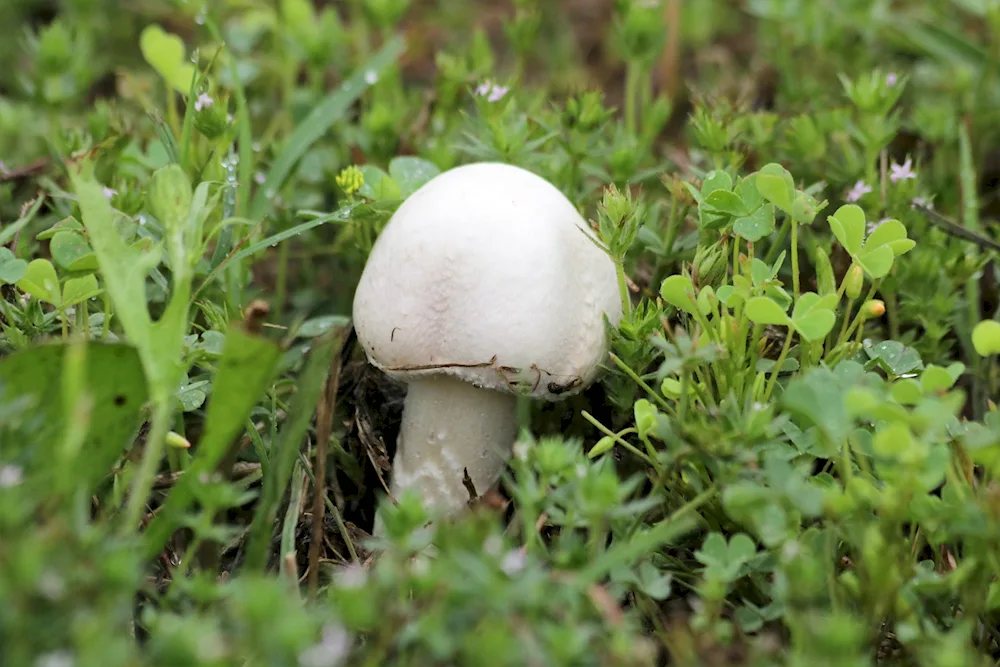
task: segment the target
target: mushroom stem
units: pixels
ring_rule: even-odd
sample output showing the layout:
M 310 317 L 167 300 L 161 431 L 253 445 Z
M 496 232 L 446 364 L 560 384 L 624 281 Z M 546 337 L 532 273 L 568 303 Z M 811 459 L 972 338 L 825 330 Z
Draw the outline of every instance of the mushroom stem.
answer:
M 517 430 L 516 410 L 517 400 L 514 395 L 494 390 L 481 388 L 452 377 L 438 375 L 410 380 L 404 404 L 401 428 L 392 470 L 391 493 L 397 500 L 406 492 L 412 489 L 422 498 L 425 508 L 445 516 L 453 516 L 467 506 L 470 500 L 470 492 L 463 480 L 467 471 L 477 495 L 482 495 L 497 482 L 511 453 Z

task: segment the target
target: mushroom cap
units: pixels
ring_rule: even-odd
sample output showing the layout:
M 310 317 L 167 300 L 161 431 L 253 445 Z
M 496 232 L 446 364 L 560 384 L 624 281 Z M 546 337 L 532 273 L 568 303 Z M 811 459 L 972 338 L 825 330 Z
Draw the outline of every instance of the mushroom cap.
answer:
M 482 387 L 554 400 L 577 392 L 593 381 L 608 350 L 603 315 L 616 325 L 621 319 L 622 311 L 615 264 L 594 242 L 593 232 L 571 202 L 552 184 L 528 170 L 511 165 L 489 162 L 465 165 L 443 172 L 417 190 L 399 207 L 374 244 L 356 290 L 353 307 L 354 327 L 370 363 L 398 379 L 408 380 L 420 375 L 444 373 Z

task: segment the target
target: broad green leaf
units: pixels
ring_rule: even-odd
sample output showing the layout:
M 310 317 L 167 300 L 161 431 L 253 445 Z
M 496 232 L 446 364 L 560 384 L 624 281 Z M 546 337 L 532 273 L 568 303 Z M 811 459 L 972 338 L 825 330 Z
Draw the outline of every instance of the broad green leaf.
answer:
M 765 294 L 777 303 L 785 312 L 792 304 L 792 296 L 781 286 L 772 284 L 765 288 Z
M 821 248 L 817 247 L 813 255 L 815 268 L 817 277 L 817 284 L 818 290 L 821 295 L 834 294 L 837 290 L 837 286 L 831 262 L 826 252 Z
M 60 342 L 35 345 L 0 359 L 0 414 L 6 405 L 19 404 L 23 407 L 6 418 L 0 416 L 0 451 L 4 460 L 15 461 L 31 474 L 55 475 L 59 468 L 72 470 L 74 479 L 80 489 L 89 494 L 131 442 L 142 422 L 141 410 L 147 398 L 147 387 L 137 351 L 128 344 L 91 342 L 82 345 L 81 389 L 91 399 L 85 424 L 78 425 L 86 428 L 81 450 L 75 453 L 62 451 L 63 436 L 67 418 L 71 418 L 64 401 L 65 362 L 71 346 L 82 344 Z M 11 437 L 11 432 L 29 437 Z
M 432 162 L 413 156 L 400 156 L 392 159 L 389 164 L 389 174 L 398 186 L 400 191 L 400 197 L 404 199 L 408 197 L 425 184 L 440 173 L 440 169 Z
M 915 443 L 909 428 L 904 423 L 894 422 L 879 430 L 875 435 L 873 442 L 873 449 L 877 455 L 887 458 L 896 458 L 914 447 Z
M 844 361 L 837 365 L 838 374 L 825 367 L 811 368 L 802 375 L 792 379 L 781 395 L 781 402 L 786 409 L 806 423 L 800 425 L 804 428 L 809 425 L 816 426 L 822 434 L 825 448 L 833 447 L 832 452 L 839 452 L 840 444 L 855 426 L 846 408 L 844 394 L 845 386 L 851 386 L 855 381 L 841 371 L 842 367 L 853 366 L 861 370 L 860 366 L 850 361 Z
M 956 380 L 948 370 L 940 366 L 933 364 L 928 364 L 921 375 L 920 382 L 922 388 L 925 393 L 933 393 L 944 392 L 951 388 Z
M 206 414 L 204 430 L 187 473 L 169 494 L 165 503 L 145 532 L 145 554 L 150 555 L 157 554 L 184 519 L 186 510 L 194 498 L 194 486 L 199 475 L 213 472 L 233 442 L 244 430 L 248 416 L 272 380 L 281 352 L 280 347 L 267 339 L 248 332 L 237 323 L 227 333 L 222 356 L 218 361 Z
M 735 192 L 743 202 L 743 207 L 745 211 L 750 212 L 757 210 L 764 202 L 763 197 L 757 188 L 754 182 L 754 178 L 743 178 L 735 188 Z
M 720 189 L 712 192 L 705 197 L 704 206 L 718 212 L 733 216 L 741 216 L 745 215 L 749 212 L 745 207 L 743 201 L 735 193 L 725 190 Z
M 401 198 L 401 190 L 399 186 L 391 176 L 383 170 L 373 165 L 365 165 L 360 167 L 364 180 L 363 184 L 359 191 L 360 195 L 379 202 L 394 201 Z
M 714 170 L 706 174 L 700 192 L 703 200 L 711 193 L 718 190 L 731 191 L 733 186 L 732 179 L 727 172 L 720 170 Z
M 706 285 L 699 291 L 697 299 L 697 304 L 700 312 L 704 315 L 708 316 L 713 310 L 714 304 L 717 299 L 713 289 L 710 285 Z
M 795 189 L 794 180 L 790 172 L 778 163 L 773 162 L 764 165 L 758 172 L 758 174 L 773 175 L 781 177 L 785 183 L 786 187 L 791 194 Z
M 923 391 L 920 382 L 912 378 L 904 378 L 893 383 L 891 387 L 891 392 L 894 399 L 901 404 L 906 405 L 915 405 L 920 401 L 923 396 Z
M 640 399 L 635 402 L 633 408 L 634 418 L 638 434 L 640 438 L 647 438 L 655 431 L 657 423 L 658 410 L 648 399 Z
M 334 328 L 345 326 L 349 321 L 349 317 L 342 315 L 327 315 L 313 318 L 302 323 L 296 332 L 297 337 L 312 338 L 321 335 Z
M 690 279 L 682 275 L 678 274 L 667 278 L 662 282 L 660 290 L 661 297 L 668 303 L 681 310 L 690 314 L 694 315 L 698 314 L 695 289 Z
M 860 252 L 863 245 L 866 221 L 864 212 L 860 207 L 854 204 L 846 204 L 837 209 L 835 213 L 828 217 L 829 224 L 838 241 L 850 255 L 855 256 Z
M 835 295 L 829 295 L 822 297 L 813 292 L 804 292 L 796 302 L 791 317 L 794 322 L 815 312 L 824 311 L 832 311 L 836 304 L 836 299 Z
M 888 245 L 884 245 L 871 250 L 866 249 L 857 255 L 857 261 L 869 276 L 875 279 L 884 277 L 891 270 L 894 258 L 894 253 L 892 247 Z
M 757 372 L 764 372 L 769 373 L 774 372 L 778 361 L 772 359 L 762 358 L 757 361 L 755 368 Z M 784 373 L 788 373 L 798 371 L 800 367 L 799 360 L 792 358 L 786 358 L 783 362 L 779 372 Z
M 812 342 L 822 340 L 832 329 L 835 323 L 835 316 L 833 312 L 829 310 L 814 310 L 808 314 L 795 319 L 793 323 L 795 329 L 803 339 Z
M 63 286 L 62 300 L 61 307 L 66 308 L 70 307 L 94 297 L 100 295 L 101 291 L 96 277 L 92 274 L 87 275 L 67 280 Z
M 917 351 L 898 342 L 889 340 L 874 344 L 870 342 L 865 342 L 863 348 L 870 361 L 868 365 L 875 364 L 887 372 L 897 377 L 922 369 L 923 364 Z
M 764 262 L 760 259 L 755 257 L 751 262 L 751 277 L 754 285 L 759 286 L 771 279 L 771 268 Z
M 70 216 L 55 223 L 50 227 L 35 235 L 36 240 L 49 240 L 61 231 L 78 231 L 82 232 L 84 228 L 82 224 L 72 216 Z
M 811 224 L 822 207 L 814 197 L 802 192 L 795 193 L 792 208 L 792 219 L 801 224 Z
M 155 69 L 166 82 L 178 92 L 185 95 L 190 92 L 191 84 L 195 72 L 194 67 L 186 58 L 184 41 L 176 35 L 168 33 L 159 25 L 153 24 L 146 27 L 141 33 L 139 43 L 142 54 L 149 65 Z
M 82 234 L 74 231 L 59 231 L 52 236 L 50 243 L 50 252 L 57 265 L 66 270 L 75 272 L 80 271 L 93 271 L 98 269 L 98 259 Z
M 784 178 L 775 174 L 758 173 L 755 183 L 757 189 L 764 198 L 779 209 L 789 214 L 792 209 L 792 193 L 788 187 Z
M 154 339 L 151 317 L 146 305 L 146 277 L 159 262 L 159 251 L 143 252 L 127 244 L 121 237 L 115 224 L 115 214 L 98 184 L 71 172 L 75 192 L 78 198 L 83 223 L 86 227 L 92 248 L 97 256 L 104 285 L 115 308 L 115 315 L 129 339 L 138 349 L 152 394 L 162 396 L 171 394 L 179 379 L 174 366 L 179 360 L 184 331 L 175 343 L 171 341 L 165 349 L 158 346 L 160 342 Z M 159 322 L 164 323 L 170 313 L 165 313 Z M 177 345 L 176 355 L 170 348 Z
M 745 309 L 746 314 L 749 319 L 756 324 L 791 326 L 791 320 L 783 309 L 773 300 L 767 297 L 753 297 L 747 301 Z
M 864 245 L 864 251 L 883 246 L 891 247 L 895 256 L 903 255 L 917 245 L 914 241 L 907 238 L 907 232 L 903 223 L 895 219 L 891 219 L 880 223 L 868 237 Z
M 972 340 L 974 347 L 979 355 L 984 356 L 996 354 L 1000 354 L 1000 322 L 993 320 L 983 320 L 974 327 L 972 334 Z
M 737 218 L 734 222 L 733 229 L 734 233 L 750 242 L 754 243 L 771 234 L 775 227 L 775 219 L 774 206 L 770 204 L 765 204 L 749 215 Z
M 898 220 L 892 219 L 883 222 L 876 227 L 869 235 L 864 245 L 866 249 L 873 248 L 888 244 L 895 241 L 906 239 L 907 235 L 905 226 Z
M 40 258 L 31 261 L 27 266 L 23 276 L 17 283 L 17 287 L 42 301 L 58 306 L 61 300 L 61 295 L 58 277 L 52 263 L 45 259 Z
M 27 270 L 28 264 L 25 260 L 17 258 L 7 247 L 0 247 L 0 284 L 15 284 L 24 276 Z
M 740 294 L 736 292 L 735 288 L 731 285 L 724 285 L 719 288 L 717 292 L 717 298 L 726 306 L 730 308 L 735 308 L 744 301 L 744 297 Z

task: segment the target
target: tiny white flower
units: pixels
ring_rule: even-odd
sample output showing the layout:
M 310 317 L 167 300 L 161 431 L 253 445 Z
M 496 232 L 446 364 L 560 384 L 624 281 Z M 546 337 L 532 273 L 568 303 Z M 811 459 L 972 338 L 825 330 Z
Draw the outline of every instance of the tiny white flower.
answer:
M 494 556 L 499 554 L 502 546 L 502 539 L 497 535 L 491 535 L 483 542 L 483 551 L 488 554 Z
M 786 560 L 790 560 L 796 557 L 800 553 L 801 549 L 799 543 L 796 541 L 793 540 L 786 542 L 782 549 L 782 555 Z
M 257 172 L 254 177 L 255 182 L 258 184 L 264 184 L 266 180 L 266 175 L 261 172 Z
M 342 588 L 360 588 L 367 582 L 367 572 L 363 566 L 352 563 L 341 569 L 337 572 L 336 577 L 338 585 Z
M 347 629 L 339 624 L 330 624 L 324 627 L 321 641 L 302 652 L 299 656 L 299 667 L 337 667 L 343 664 L 351 645 L 351 638 Z
M 528 443 L 523 441 L 519 441 L 514 444 L 513 451 L 514 456 L 519 460 L 526 461 L 528 457 Z
M 912 159 L 907 157 L 907 160 L 901 165 L 894 162 L 890 167 L 891 172 L 890 176 L 890 180 L 894 183 L 900 180 L 916 179 L 916 174 L 912 168 Z
M 849 190 L 845 196 L 846 201 L 851 202 L 855 202 L 861 199 L 864 195 L 872 192 L 872 187 L 868 185 L 862 180 L 858 180 L 850 191 Z
M 526 549 L 523 547 L 511 551 L 506 554 L 502 560 L 500 566 L 501 570 L 509 576 L 513 576 L 521 571 L 525 568 L 527 560 Z
M 886 84 L 889 88 L 895 86 L 898 80 L 896 73 L 890 72 L 886 77 Z
M 509 91 L 509 87 L 501 86 L 488 80 L 478 86 L 475 92 L 477 96 L 485 97 L 489 103 L 494 103 L 502 99 Z
M 75 664 L 74 656 L 68 651 L 54 651 L 42 655 L 37 658 L 35 662 L 35 667 L 73 667 Z
M 116 195 L 118 194 L 118 191 L 109 187 L 105 186 L 103 189 L 103 193 L 106 198 L 110 200 Z
M 378 80 L 378 75 L 375 71 L 371 70 L 367 70 L 364 76 L 365 82 L 369 85 L 374 85 Z
M 21 467 L 13 464 L 0 465 L 0 488 L 11 488 L 20 484 L 23 478 L 23 471 Z
M 194 106 L 196 111 L 200 111 L 205 108 L 211 107 L 214 103 L 213 98 L 206 93 L 202 92 L 197 98 Z

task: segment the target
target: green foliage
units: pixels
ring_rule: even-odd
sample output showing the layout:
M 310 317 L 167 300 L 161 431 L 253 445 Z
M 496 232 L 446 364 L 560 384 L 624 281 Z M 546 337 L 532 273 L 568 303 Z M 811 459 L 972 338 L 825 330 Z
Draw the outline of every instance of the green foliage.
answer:
M 0 21 L 19 34 L 0 46 L 0 180 L 0 663 L 14 665 L 698 665 L 718 663 L 756 665 L 989 665 L 997 654 L 1000 439 L 995 243 L 991 242 L 1000 85 L 994 56 L 1000 13 L 991 2 L 747 2 L 742 15 L 725 2 L 614 1 L 608 19 L 581 30 L 552 2 L 516 0 L 497 31 L 478 3 L 360 0 L 348 3 L 153 3 L 126 13 L 110 0 L 60 3 L 0 2 Z M 398 388 L 369 367 L 350 330 L 351 299 L 366 257 L 396 209 L 437 174 L 472 160 L 500 160 L 550 179 L 579 208 L 614 264 L 624 318 L 606 329 L 611 348 L 599 385 L 555 404 L 528 406 L 499 494 L 487 493 L 464 516 L 441 522 L 414 496 L 386 500 L 399 412 Z M 606 63 L 583 57 L 594 42 L 606 45 Z M 385 532 L 371 537 L 378 508 Z

